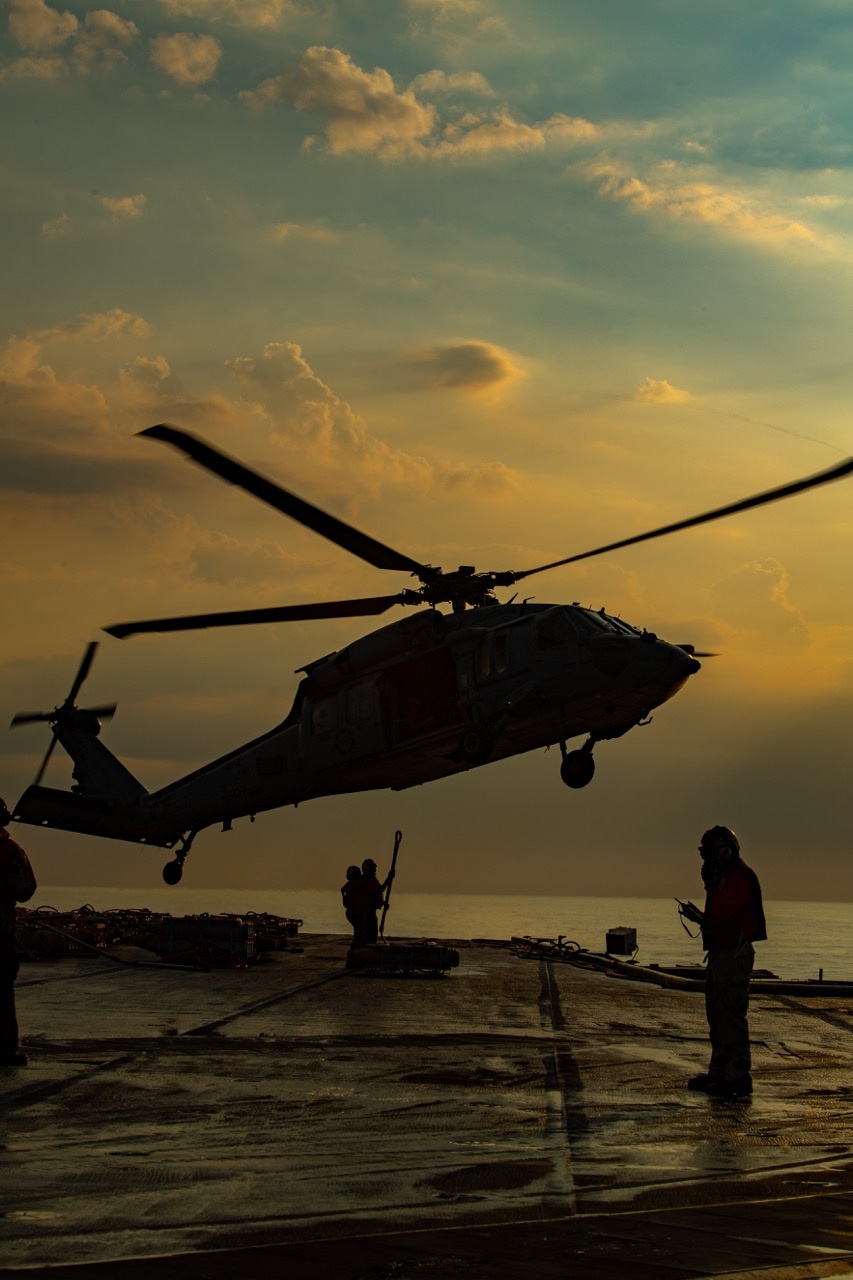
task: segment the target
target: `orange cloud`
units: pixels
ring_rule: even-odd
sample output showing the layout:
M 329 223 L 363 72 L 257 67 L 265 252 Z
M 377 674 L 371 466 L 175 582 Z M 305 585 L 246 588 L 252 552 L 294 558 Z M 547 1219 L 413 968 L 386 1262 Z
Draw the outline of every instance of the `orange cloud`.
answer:
M 32 50 L 43 50 L 54 49 L 68 41 L 78 30 L 79 22 L 76 16 L 68 11 L 62 12 L 52 9 L 42 0 L 10 0 L 9 27 L 14 39 L 21 47 Z
M 0 77 L 7 79 L 18 78 L 54 79 L 71 67 L 83 75 L 97 67 L 112 70 L 128 61 L 124 48 L 138 38 L 139 30 L 135 23 L 108 10 L 101 9 L 89 11 L 81 22 L 73 13 L 52 9 L 42 0 L 11 0 L 9 19 L 10 32 L 18 45 L 34 53 L 53 55 L 21 58 L 3 68 Z M 68 45 L 69 61 L 54 52 Z
M 494 391 L 526 375 L 506 350 L 491 343 L 480 341 L 468 341 L 459 343 L 430 347 L 409 352 L 402 365 L 413 385 L 431 389 L 451 388 L 475 392 Z
M 143 212 L 143 207 L 147 201 L 147 197 L 142 193 L 121 197 L 99 196 L 98 200 L 104 209 L 117 219 L 135 219 L 141 217 Z
M 475 72 L 449 74 L 437 69 L 418 76 L 405 91 L 397 91 L 390 73 L 379 67 L 367 73 L 339 49 L 316 45 L 303 53 L 297 70 L 267 80 L 239 95 L 252 109 L 260 110 L 279 102 L 289 102 L 299 111 L 315 113 L 323 117 L 326 149 L 330 154 L 373 153 L 386 160 L 474 158 L 492 154 L 541 149 L 550 144 L 579 144 L 601 136 L 601 130 L 591 122 L 559 114 L 531 125 L 515 119 L 506 106 L 486 115 L 469 111 L 442 125 L 436 107 L 419 99 L 418 94 L 442 98 L 457 95 L 495 96 L 484 77 Z M 319 145 L 316 136 L 306 139 L 306 147 Z
M 181 32 L 171 35 L 160 34 L 151 41 L 151 61 L 178 84 L 185 87 L 196 87 L 207 82 L 214 76 L 223 51 L 219 42 L 212 36 Z
M 586 167 L 585 172 L 604 198 L 623 203 L 642 212 L 659 212 L 670 218 L 709 225 L 722 234 L 758 242 L 771 247 L 798 245 L 822 245 L 821 237 L 804 223 L 768 207 L 764 201 L 750 194 L 724 189 L 714 181 L 685 181 L 678 166 L 671 162 L 659 168 L 657 179 L 649 181 L 623 172 L 610 161 L 600 161 Z
M 642 403 L 665 404 L 672 404 L 683 403 L 690 400 L 691 396 L 689 392 L 675 387 L 666 380 L 658 380 L 647 377 L 644 383 L 637 388 L 634 395 L 635 400 Z
M 215 22 L 230 22 L 237 26 L 258 29 L 273 29 L 279 27 L 285 19 L 298 12 L 297 6 L 289 0 L 160 0 L 161 7 L 172 17 L 189 17 Z
M 435 125 L 435 110 L 420 103 L 411 91 L 397 92 L 390 74 L 381 68 L 366 72 L 354 64 L 349 56 L 334 48 L 314 46 L 302 55 L 297 71 L 263 82 L 257 90 L 245 92 L 240 96 L 252 106 L 258 108 L 277 101 L 289 101 L 301 111 L 314 111 L 324 116 L 328 151 L 332 154 L 374 151 L 383 146 L 410 143 L 429 134 Z

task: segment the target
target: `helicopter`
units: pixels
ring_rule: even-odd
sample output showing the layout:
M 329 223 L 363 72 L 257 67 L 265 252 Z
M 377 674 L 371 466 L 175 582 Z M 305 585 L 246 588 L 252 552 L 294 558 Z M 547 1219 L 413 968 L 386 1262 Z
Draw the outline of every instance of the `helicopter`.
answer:
M 292 707 L 284 720 L 266 733 L 150 794 L 99 738 L 101 723 L 115 714 L 115 705 L 78 709 L 77 699 L 99 645 L 90 642 L 66 699 L 50 712 L 16 713 L 11 725 L 46 721 L 53 736 L 35 780 L 16 804 L 12 817 L 19 822 L 173 849 L 162 874 L 167 885 L 180 882 L 186 855 L 199 832 L 218 822 L 228 831 L 235 819 L 321 797 L 379 789 L 402 790 L 533 750 L 559 745 L 561 780 L 572 789 L 585 787 L 595 774 L 594 747 L 648 723 L 653 710 L 674 696 L 709 656 L 688 643 L 672 644 L 605 611 L 569 604 L 500 601 L 495 593 L 542 572 L 762 506 L 847 476 L 853 471 L 853 458 L 819 473 L 663 527 L 529 569 L 480 572 L 467 564 L 450 571 L 417 561 L 304 500 L 192 434 L 164 422 L 138 434 L 174 447 L 202 468 L 237 487 L 378 569 L 408 574 L 421 585 L 374 597 L 201 614 L 113 624 L 102 629 L 113 637 L 275 622 L 377 616 L 398 605 L 418 610 L 303 666 Z M 42 779 L 57 741 L 73 760 L 73 787 L 68 791 L 43 786 Z M 584 735 L 584 744 L 570 751 L 566 743 Z

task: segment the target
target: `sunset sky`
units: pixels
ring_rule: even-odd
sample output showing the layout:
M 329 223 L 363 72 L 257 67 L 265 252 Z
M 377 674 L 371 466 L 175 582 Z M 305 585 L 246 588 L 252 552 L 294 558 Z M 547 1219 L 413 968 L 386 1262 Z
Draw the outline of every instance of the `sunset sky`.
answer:
M 0 9 L 2 268 L 0 295 L 0 572 L 3 581 L 2 714 L 51 708 L 65 697 L 88 641 L 103 639 L 81 703 L 119 702 L 103 739 L 152 790 L 272 727 L 289 710 L 300 667 L 370 630 L 369 623 L 343 620 L 113 640 L 98 629 L 125 619 L 398 592 L 409 579 L 374 569 L 135 432 L 165 420 L 193 432 L 413 558 L 450 568 L 523 569 L 610 542 L 830 467 L 853 452 L 853 131 L 853 1 L 615 0 L 137 0 L 108 7 L 9 0 Z M 558 751 L 523 756 L 411 791 L 322 800 L 202 834 L 187 862 L 184 886 L 337 887 L 346 864 L 370 854 L 387 862 L 396 827 L 405 831 L 405 889 L 430 891 L 697 896 L 699 835 L 718 821 L 735 827 L 769 897 L 852 900 L 853 480 L 760 511 L 538 576 L 528 586 L 535 600 L 600 606 L 664 637 L 717 653 L 649 726 L 597 747 L 597 777 L 582 793 L 560 784 Z M 16 826 L 45 884 L 159 885 L 163 851 Z M 0 792 L 12 804 L 35 775 L 50 733 L 37 724 L 2 733 Z M 45 782 L 68 787 L 71 763 L 57 749 Z

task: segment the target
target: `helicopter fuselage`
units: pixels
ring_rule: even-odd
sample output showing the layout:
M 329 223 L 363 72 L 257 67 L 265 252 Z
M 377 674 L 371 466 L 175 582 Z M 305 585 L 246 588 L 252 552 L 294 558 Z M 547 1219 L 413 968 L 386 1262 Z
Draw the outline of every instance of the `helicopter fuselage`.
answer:
M 672 645 L 606 614 L 573 605 L 509 603 L 445 614 L 428 608 L 384 627 L 305 667 L 292 709 L 278 727 L 152 794 L 128 784 L 129 774 L 96 737 L 92 724 L 54 726 L 57 736 L 75 762 L 75 788 L 70 794 L 35 785 L 25 793 L 15 812 L 21 821 L 170 846 L 205 827 L 323 796 L 378 789 L 405 789 L 527 751 L 559 743 L 565 760 L 565 741 L 588 734 L 587 752 L 599 740 L 620 737 L 678 691 L 699 666 L 688 646 Z

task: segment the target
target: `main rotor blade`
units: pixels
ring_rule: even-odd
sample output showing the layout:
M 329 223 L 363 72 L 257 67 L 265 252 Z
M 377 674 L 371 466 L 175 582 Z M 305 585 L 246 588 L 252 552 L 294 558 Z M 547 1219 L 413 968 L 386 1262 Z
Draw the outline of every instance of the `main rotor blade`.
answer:
M 427 567 L 374 539 L 298 497 L 191 434 L 168 424 L 158 424 L 137 434 L 162 441 L 183 451 L 195 462 L 232 484 L 245 490 L 277 510 L 301 523 L 334 543 L 371 564 L 382 569 L 400 570 L 419 575 L 427 571 Z
M 576 555 L 527 570 L 512 573 L 513 582 L 543 571 L 568 564 L 719 519 L 759 506 L 768 504 L 844 477 L 853 473 L 853 458 L 849 458 L 837 466 L 791 483 L 713 510 L 642 534 L 631 537 Z
M 116 638 L 124 638 L 136 634 L 192 630 L 234 625 L 376 615 L 396 604 L 406 603 L 401 595 L 386 596 L 353 600 L 211 613 L 117 624 L 102 629 Z

